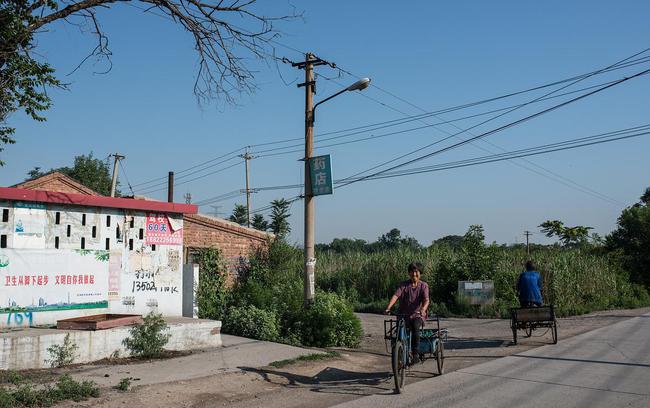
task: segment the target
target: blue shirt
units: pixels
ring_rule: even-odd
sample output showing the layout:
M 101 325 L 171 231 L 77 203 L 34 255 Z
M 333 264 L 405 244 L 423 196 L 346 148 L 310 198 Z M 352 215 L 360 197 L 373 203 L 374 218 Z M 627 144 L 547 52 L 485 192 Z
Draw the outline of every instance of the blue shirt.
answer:
M 520 302 L 533 302 L 541 304 L 543 303 L 541 292 L 542 285 L 540 273 L 536 271 L 525 271 L 520 274 L 517 285 L 517 289 Z

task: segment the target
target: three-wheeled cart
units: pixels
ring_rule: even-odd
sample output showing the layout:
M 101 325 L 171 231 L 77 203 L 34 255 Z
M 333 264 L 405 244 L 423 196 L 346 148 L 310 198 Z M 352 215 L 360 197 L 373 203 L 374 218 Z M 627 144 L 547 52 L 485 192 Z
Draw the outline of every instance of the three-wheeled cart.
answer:
M 517 330 L 523 330 L 527 338 L 530 337 L 533 331 L 539 328 L 547 328 L 551 330 L 553 344 L 556 344 L 558 339 L 557 332 L 557 323 L 553 305 L 548 305 L 548 306 L 517 308 L 511 308 L 511 327 L 513 335 L 513 340 L 514 344 L 517 344 Z

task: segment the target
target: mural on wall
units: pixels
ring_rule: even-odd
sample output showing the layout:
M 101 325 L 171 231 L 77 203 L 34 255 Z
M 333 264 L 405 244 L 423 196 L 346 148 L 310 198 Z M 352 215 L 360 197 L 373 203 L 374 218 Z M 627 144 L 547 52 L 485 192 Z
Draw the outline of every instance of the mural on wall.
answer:
M 148 213 L 146 219 L 145 245 L 183 245 L 183 237 L 182 220 L 176 220 L 167 216 L 166 214 Z
M 14 209 L 13 248 L 43 248 L 45 245 L 45 232 L 47 221 L 44 204 L 40 203 L 14 202 Z
M 25 318 L 31 318 L 31 312 L 102 308 L 108 307 L 108 283 L 109 251 L 97 250 L 1 249 L 0 257 L 0 313 L 24 313 Z

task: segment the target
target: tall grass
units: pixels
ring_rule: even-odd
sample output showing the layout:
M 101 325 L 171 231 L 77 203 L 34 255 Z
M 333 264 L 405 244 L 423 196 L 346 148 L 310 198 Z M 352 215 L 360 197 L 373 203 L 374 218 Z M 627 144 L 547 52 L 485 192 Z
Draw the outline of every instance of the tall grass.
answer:
M 318 254 L 317 285 L 322 289 L 339 293 L 358 305 L 359 310 L 371 310 L 387 302 L 399 281 L 407 279 L 406 267 L 409 262 L 416 260 L 424 264 L 425 270 L 422 279 L 428 282 L 431 290 L 431 301 L 439 305 L 453 307 L 458 280 L 494 280 L 497 302 L 488 312 L 495 315 L 506 315 L 508 307 L 517 305 L 515 285 L 526 258 L 525 249 L 509 248 L 494 245 L 455 249 L 445 246 L 434 246 L 421 250 L 403 248 L 374 253 L 359 252 Z M 559 315 L 578 314 L 596 310 L 620 307 L 632 307 L 650 304 L 650 298 L 643 288 L 632 285 L 627 278 L 627 274 L 605 256 L 592 253 L 588 250 L 548 247 L 536 251 L 531 257 L 541 274 L 544 282 L 543 295 L 547 303 L 553 303 Z M 377 305 L 368 308 L 363 305 Z

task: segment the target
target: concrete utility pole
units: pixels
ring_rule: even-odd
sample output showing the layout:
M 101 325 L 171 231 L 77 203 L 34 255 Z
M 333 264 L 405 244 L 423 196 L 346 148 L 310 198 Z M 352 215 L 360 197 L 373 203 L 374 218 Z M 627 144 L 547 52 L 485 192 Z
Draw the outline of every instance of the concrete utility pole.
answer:
M 523 232 L 526 237 L 526 245 L 528 259 L 530 257 L 530 253 L 529 238 L 532 234 L 533 233 L 527 230 Z
M 250 198 L 251 190 L 249 185 L 250 179 L 250 174 L 249 161 L 255 157 L 249 154 L 249 148 L 247 145 L 246 151 L 243 155 L 239 155 L 245 160 L 246 188 L 245 190 L 246 194 L 246 198 L 247 218 L 247 225 L 250 229 L 251 225 L 251 202 Z
M 111 197 L 115 197 L 116 188 L 118 176 L 118 168 L 119 160 L 124 159 L 125 159 L 125 156 L 124 156 L 117 153 L 111 155 L 109 155 L 114 157 L 114 165 L 112 177 L 111 191 L 110 194 Z
M 307 306 L 313 302 L 315 295 L 315 235 L 314 231 L 315 223 L 315 204 L 311 186 L 310 171 L 310 159 L 313 155 L 314 135 L 314 117 L 313 94 L 315 93 L 314 66 L 328 64 L 326 62 L 317 58 L 311 53 L 306 53 L 304 62 L 291 64 L 294 66 L 305 70 L 305 82 L 297 85 L 300 87 L 305 87 L 305 145 L 304 168 L 305 192 L 304 205 L 304 301 Z
M 174 192 L 174 173 L 175 172 L 171 171 L 168 174 L 168 202 L 173 202 Z

